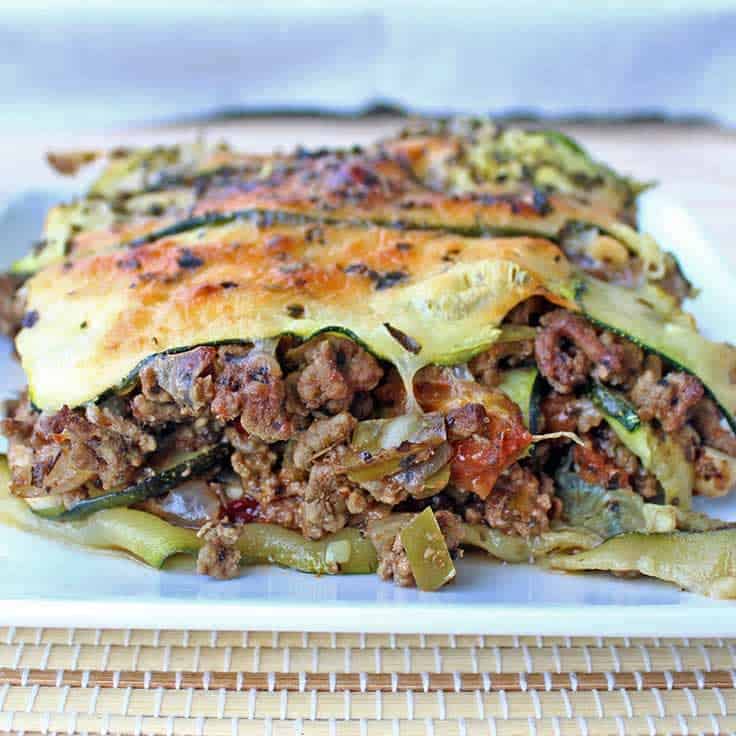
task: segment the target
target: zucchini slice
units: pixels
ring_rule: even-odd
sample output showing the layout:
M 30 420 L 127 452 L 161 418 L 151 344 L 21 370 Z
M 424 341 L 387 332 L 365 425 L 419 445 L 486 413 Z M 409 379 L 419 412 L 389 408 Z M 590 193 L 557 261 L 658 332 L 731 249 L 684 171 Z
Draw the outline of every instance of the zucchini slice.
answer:
M 88 199 L 54 207 L 47 213 L 42 240 L 27 254 L 12 264 L 10 272 L 17 275 L 31 274 L 50 264 L 62 259 L 67 255 L 71 238 L 80 231 L 108 228 L 114 224 L 118 218 L 108 203 L 103 200 Z
M 717 598 L 736 598 L 736 528 L 703 532 L 656 534 L 628 533 L 610 539 L 595 548 L 572 555 L 556 555 L 547 559 L 545 564 L 554 569 L 570 571 L 583 571 L 594 570 L 621 573 L 636 572 L 673 583 L 686 590 Z
M 557 526 L 539 535 L 526 538 L 507 534 L 499 530 L 480 524 L 472 524 L 463 523 L 463 537 L 462 546 L 477 548 L 500 560 L 511 563 L 520 563 L 531 562 L 556 552 L 570 552 L 589 549 L 602 543 L 602 537 L 587 529 Z
M 152 476 L 124 489 L 107 493 L 80 501 L 67 510 L 61 505 L 39 510 L 35 504 L 31 503 L 32 510 L 42 516 L 60 521 L 68 521 L 81 519 L 101 510 L 130 506 L 150 498 L 163 495 L 184 480 L 200 474 L 226 458 L 230 449 L 225 445 L 219 445 L 192 453 L 188 453 L 174 458 Z
M 543 382 L 536 367 L 510 369 L 505 372 L 498 388 L 502 391 L 521 409 L 526 427 L 534 434 L 538 432 L 539 418 L 539 403 Z
M 63 497 L 57 493 L 44 496 L 32 496 L 23 499 L 35 514 L 44 518 L 58 518 L 66 511 L 66 507 L 63 502 Z
M 444 537 L 433 512 L 432 508 L 428 507 L 417 515 L 401 530 L 400 535 L 410 566 L 418 588 L 425 591 L 432 591 L 437 590 L 455 577 L 456 571 Z
M 621 223 L 609 223 L 597 218 L 584 219 L 583 213 L 574 211 L 552 215 L 533 217 L 517 214 L 508 215 L 498 204 L 452 214 L 447 201 L 428 202 L 423 206 L 404 207 L 394 204 L 381 208 L 347 207 L 322 213 L 306 203 L 281 201 L 270 196 L 251 197 L 245 206 L 226 207 L 219 203 L 221 209 L 194 216 L 176 217 L 191 208 L 173 208 L 160 226 L 155 220 L 147 220 L 132 212 L 126 216 L 112 213 L 105 201 L 85 200 L 77 205 L 58 207 L 50 212 L 54 224 L 46 227 L 43 246 L 12 264 L 11 272 L 21 275 L 29 275 L 69 254 L 71 238 L 81 231 L 99 229 L 99 233 L 82 247 L 75 247 L 71 260 L 109 251 L 131 249 L 166 238 L 206 228 L 254 219 L 267 223 L 279 223 L 297 225 L 348 225 L 365 228 L 378 227 L 398 230 L 417 229 L 455 234 L 464 237 L 545 237 L 556 243 L 565 226 L 572 221 L 595 227 L 619 240 L 630 251 L 645 256 L 652 263 L 664 257 L 655 242 L 650 238 Z M 127 236 L 114 238 L 104 229 L 127 224 Z M 77 212 L 89 210 L 105 213 L 106 217 L 79 216 Z M 188 196 L 184 190 L 176 199 L 183 200 Z M 159 195 L 158 199 L 165 201 L 165 195 Z
M 586 482 L 575 473 L 565 470 L 559 470 L 555 476 L 557 495 L 563 502 L 564 516 L 573 528 L 584 528 L 599 535 L 604 539 L 628 532 L 668 532 L 676 530 L 678 521 L 677 510 L 674 506 L 646 503 L 640 495 L 632 491 L 624 489 L 609 489 Z
M 199 228 L 203 219 L 189 214 L 218 217 L 220 224 L 239 217 L 249 208 L 282 209 L 323 223 L 353 221 L 386 227 L 438 229 L 463 235 L 530 235 L 557 239 L 570 222 L 584 223 L 616 238 L 630 251 L 640 255 L 654 278 L 662 276 L 664 255 L 653 240 L 620 221 L 642 188 L 597 162 L 567 136 L 551 131 L 498 130 L 485 124 L 482 135 L 476 130 L 462 135 L 442 133 L 416 139 L 400 138 L 365 151 L 333 151 L 315 156 L 251 156 L 215 149 L 208 151 L 200 144 L 135 150 L 114 155 L 86 198 L 73 208 L 105 207 L 108 221 L 91 218 L 73 222 L 64 206 L 55 209 L 65 228 L 61 238 L 46 229 L 47 247 L 16 262 L 14 272 L 28 274 L 67 255 L 68 246 L 73 243 L 72 260 L 114 245 L 134 245 L 167 236 L 172 227 L 177 232 Z M 325 155 L 338 167 L 354 165 L 393 186 L 394 194 L 378 194 L 359 201 L 334 186 L 333 168 L 323 166 Z M 203 176 L 206 184 L 202 198 L 195 194 Z M 115 244 L 113 226 L 123 228 Z M 466 155 L 455 156 L 458 145 Z M 231 185 L 248 182 L 247 189 Z
M 616 421 L 622 425 L 627 431 L 634 431 L 641 425 L 641 421 L 635 408 L 621 395 L 616 392 L 610 390 L 596 381 L 591 388 L 590 393 L 592 400 L 608 418 Z
M 639 458 L 644 468 L 653 474 L 659 482 L 663 490 L 665 503 L 673 505 L 685 510 L 689 510 L 695 481 L 694 465 L 686 459 L 683 448 L 670 435 L 659 432 L 649 423 L 641 421 L 636 413 L 624 398 L 617 393 L 608 389 L 593 387 L 592 392 L 594 400 L 605 417 L 609 425 L 624 446 Z
M 5 458 L 0 456 L 0 522 L 15 528 L 59 541 L 91 548 L 125 552 L 155 568 L 161 568 L 169 558 L 179 554 L 196 555 L 204 543 L 194 530 L 176 526 L 148 512 L 127 508 L 107 508 L 81 518 L 64 521 L 45 518 L 34 513 L 25 501 L 9 492 L 9 474 Z M 376 572 L 377 560 L 374 545 L 355 528 L 344 529 L 317 541 L 305 540 L 299 533 L 273 525 L 255 523 L 245 525 L 237 543 L 244 564 L 274 564 L 312 574 L 363 574 Z
M 116 251 L 42 270 L 27 283 L 27 309 L 39 312 L 34 325 L 19 332 L 16 342 L 28 380 L 31 399 L 39 409 L 54 411 L 65 404 L 78 407 L 112 389 L 122 389 L 134 381 L 143 362 L 156 354 L 182 351 L 201 345 L 261 340 L 292 333 L 305 338 L 327 331 L 343 332 L 398 368 L 406 382 L 424 365 L 463 363 L 501 337 L 500 322 L 513 307 L 537 293 L 563 306 L 571 303 L 560 294 L 574 272 L 555 244 L 540 239 L 466 239 L 438 233 L 324 226 L 318 243 L 302 227 L 277 225 L 262 227 L 250 222 L 237 222 L 225 227 L 180 235 L 136 249 L 134 271 Z M 289 264 L 275 257 L 273 243 L 289 243 Z M 460 248 L 459 262 L 447 262 L 447 252 Z M 411 337 L 410 350 L 396 335 Z
M 678 312 L 668 315 L 660 313 L 637 291 L 614 286 L 588 276 L 581 275 L 574 285 L 574 297 L 581 310 L 593 321 L 602 327 L 630 339 L 646 350 L 656 353 L 679 368 L 692 374 L 701 380 L 709 393 L 719 405 L 732 428 L 736 429 L 736 348 L 726 343 L 712 342 L 702 335 Z
M 447 180 L 457 188 L 472 188 L 481 185 L 504 185 L 523 183 L 554 191 L 567 193 L 604 203 L 611 211 L 629 212 L 637 195 L 651 184 L 640 183 L 619 174 L 608 166 L 597 161 L 572 137 L 556 130 L 529 130 L 516 126 L 501 126 L 488 119 L 471 118 L 421 122 L 402 131 L 397 141 L 389 141 L 385 144 L 390 150 L 403 144 L 409 158 L 418 174 L 434 174 L 434 179 Z
M 690 508 L 695 479 L 693 464 L 686 459 L 683 448 L 669 435 L 659 435 L 649 423 L 644 423 L 636 430 L 630 431 L 613 419 L 609 424 L 623 444 L 640 459 L 642 465 L 656 477 L 663 489 L 665 503 L 674 505 L 686 510 Z

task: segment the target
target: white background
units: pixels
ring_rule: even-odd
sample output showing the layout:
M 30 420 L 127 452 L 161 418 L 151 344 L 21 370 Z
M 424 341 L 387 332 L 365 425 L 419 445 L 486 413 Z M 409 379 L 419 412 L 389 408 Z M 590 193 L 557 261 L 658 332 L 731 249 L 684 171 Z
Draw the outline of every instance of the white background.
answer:
M 603 115 L 653 112 L 674 115 L 707 115 L 732 124 L 736 122 L 736 3 L 731 0 L 619 0 L 615 1 L 507 0 L 410 0 L 388 3 L 365 0 L 350 2 L 275 0 L 271 2 L 130 0 L 126 2 L 73 0 L 0 2 L 0 131 L 88 129 L 165 120 L 237 109 L 315 107 L 348 112 L 377 101 L 395 102 L 421 112 L 505 112 L 522 109 L 550 115 L 588 113 Z

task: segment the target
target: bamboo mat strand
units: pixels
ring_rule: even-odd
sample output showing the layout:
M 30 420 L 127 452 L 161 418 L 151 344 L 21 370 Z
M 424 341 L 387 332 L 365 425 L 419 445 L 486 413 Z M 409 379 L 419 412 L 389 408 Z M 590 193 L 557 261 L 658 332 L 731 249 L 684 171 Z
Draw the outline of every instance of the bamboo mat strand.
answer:
M 646 639 L 328 634 L 293 632 L 227 632 L 0 628 L 0 731 L 29 734 L 162 734 L 300 736 L 459 736 L 601 734 L 736 734 L 736 641 L 720 639 Z

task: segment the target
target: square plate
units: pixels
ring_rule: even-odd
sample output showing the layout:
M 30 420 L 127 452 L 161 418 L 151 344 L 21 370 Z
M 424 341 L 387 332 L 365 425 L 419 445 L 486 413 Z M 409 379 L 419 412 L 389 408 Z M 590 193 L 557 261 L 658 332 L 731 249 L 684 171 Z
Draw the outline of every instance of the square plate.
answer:
M 201 628 L 335 631 L 566 635 L 736 636 L 736 605 L 679 592 L 674 586 L 647 579 L 624 580 L 598 574 L 568 575 L 547 572 L 531 566 L 505 565 L 471 553 L 459 563 L 456 583 L 434 594 L 396 587 L 373 576 L 316 577 L 267 566 L 247 568 L 239 579 L 222 582 L 198 576 L 180 567 L 162 572 L 114 555 L 75 548 L 4 527 L 0 532 L 0 625 Z M 709 336 L 736 342 L 736 324 L 721 317 L 736 312 L 732 275 L 687 213 L 662 195 L 652 191 L 642 198 L 640 215 L 643 227 L 679 257 L 685 271 L 705 291 L 690 307 Z M 49 204 L 62 198 L 58 192 L 25 196 L 8 208 L 0 225 L 6 243 L 29 242 L 39 230 L 39 216 Z M 9 341 L 4 341 L 0 355 L 0 388 L 5 393 L 21 388 L 24 382 L 19 366 L 12 359 Z M 736 498 L 697 503 L 699 509 L 736 521 Z

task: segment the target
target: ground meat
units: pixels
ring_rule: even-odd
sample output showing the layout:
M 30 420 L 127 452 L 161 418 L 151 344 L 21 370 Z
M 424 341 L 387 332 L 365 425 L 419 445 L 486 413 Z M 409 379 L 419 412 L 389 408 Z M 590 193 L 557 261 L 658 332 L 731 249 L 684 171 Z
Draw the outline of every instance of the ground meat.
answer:
M 315 420 L 308 428 L 295 436 L 292 457 L 295 468 L 306 470 L 315 458 L 329 448 L 346 440 L 350 437 L 357 423 L 356 419 L 347 412 L 342 412 L 332 417 Z
M 692 409 L 703 397 L 704 391 L 702 383 L 695 377 L 685 373 L 672 371 L 663 376 L 661 360 L 656 356 L 649 355 L 646 360 L 644 370 L 636 381 L 630 393 L 630 398 L 637 407 L 640 418 L 645 421 L 658 420 L 665 432 L 672 432 L 681 428 L 688 419 Z
M 236 547 L 240 534 L 237 527 L 219 524 L 206 530 L 203 536 L 205 543 L 199 551 L 197 559 L 197 570 L 199 574 L 207 575 L 219 579 L 230 579 L 238 576 L 241 557 L 241 551 Z
M 380 503 L 361 491 L 355 491 L 350 494 L 347 503 L 347 507 L 350 514 L 349 525 L 352 526 L 364 527 L 371 522 L 380 520 L 389 516 L 392 512 L 392 507 L 387 504 Z M 364 510 L 358 511 L 359 507 Z M 358 500 L 359 495 L 362 500 Z
M 540 315 L 549 310 L 550 306 L 549 302 L 540 296 L 534 296 L 517 305 L 508 313 L 504 319 L 504 323 L 508 324 L 523 325 L 527 326 L 536 324 L 538 322 Z
M 622 370 L 622 351 L 618 345 L 605 345 L 600 339 L 593 328 L 583 317 L 564 310 L 554 310 L 541 318 L 542 327 L 535 340 L 535 357 L 540 372 L 558 393 L 570 393 L 575 387 L 585 383 L 590 375 L 605 381 Z
M 233 345 L 220 349 L 218 356 L 218 374 L 215 380 L 215 392 L 211 407 L 213 414 L 222 421 L 227 422 L 238 418 L 245 431 L 269 442 L 288 439 L 293 432 L 293 426 L 285 409 L 286 387 L 278 360 L 271 355 L 256 349 L 248 350 Z
M 407 489 L 403 485 L 393 482 L 389 479 L 381 479 L 383 480 L 367 481 L 361 483 L 360 487 L 368 492 L 373 499 L 377 502 L 391 506 L 395 506 L 408 498 L 409 494 Z
M 436 519 L 445 539 L 449 552 L 455 551 L 463 541 L 464 537 L 464 533 L 461 520 L 456 514 L 446 510 L 440 510 L 435 512 Z
M 334 533 L 346 525 L 348 520 L 346 500 L 358 488 L 340 473 L 340 453 L 332 450 L 324 460 L 313 465 L 304 492 L 302 532 L 306 538 L 318 539 L 329 533 Z
M 722 415 L 715 403 L 710 399 L 703 399 L 696 405 L 692 415 L 692 424 L 702 439 L 703 443 L 723 452 L 732 457 L 736 457 L 736 437 L 731 430 L 723 426 Z
M 351 404 L 350 409 L 350 414 L 358 420 L 363 420 L 371 418 L 373 416 L 374 408 L 374 400 L 370 393 L 366 391 L 357 391 Z
M 253 436 L 248 436 L 234 427 L 229 427 L 226 431 L 226 437 L 236 450 L 231 457 L 233 470 L 239 475 L 244 492 L 257 503 L 256 516 L 260 522 L 276 524 L 289 529 L 300 530 L 302 526 L 303 510 L 303 499 L 306 477 L 301 473 L 295 476 L 284 468 L 278 469 L 279 456 L 275 448 Z
M 605 488 L 625 488 L 634 490 L 645 498 L 652 498 L 658 495 L 660 488 L 656 477 L 644 468 L 637 456 L 622 444 L 613 431 L 608 426 L 600 426 L 584 437 L 584 447 L 576 446 L 573 451 L 577 472 L 585 482 Z
M 296 531 L 301 531 L 303 526 L 303 516 L 304 504 L 302 499 L 297 497 L 285 497 L 272 500 L 267 506 L 260 507 L 259 514 L 259 521 L 265 523 L 273 524 Z
M 395 416 L 402 413 L 406 402 L 406 389 L 399 373 L 392 365 L 386 372 L 382 380 L 372 393 L 374 400 L 380 402 L 382 409 L 382 413 L 386 416 Z
M 394 584 L 401 587 L 414 587 L 415 583 L 410 564 L 401 540 L 400 534 L 396 534 L 394 538 L 389 545 L 382 549 L 377 550 L 379 561 L 377 571 L 378 576 L 383 580 L 389 581 L 393 580 Z
M 713 452 L 709 452 L 707 446 L 699 449 L 695 463 L 695 489 L 697 493 L 710 497 L 718 497 L 728 494 L 734 482 L 731 466 L 727 458 L 717 455 Z
M 604 434 L 607 441 L 603 441 L 599 440 L 598 447 L 602 449 L 615 464 L 615 465 L 631 475 L 635 473 L 640 464 L 638 457 L 619 441 L 614 432 L 610 430 Z
M 161 436 L 161 444 L 167 447 L 171 447 L 177 450 L 187 452 L 193 452 L 208 446 L 219 443 L 222 439 L 223 425 L 209 416 L 201 416 L 194 419 L 190 419 L 186 422 L 172 425 L 167 433 Z
M 544 420 L 543 427 L 544 432 L 574 432 L 583 434 L 600 425 L 603 420 L 603 416 L 591 400 L 585 397 L 578 397 L 552 392 L 541 402 L 541 412 Z
M 30 446 L 30 438 L 33 430 L 34 422 L 29 423 L 14 417 L 2 421 L 2 433 L 8 440 L 8 447 L 7 458 L 11 476 L 10 487 L 11 491 L 23 496 L 40 495 L 44 493 L 41 475 L 36 467 L 51 467 L 60 453 L 49 449 L 35 449 Z M 90 472 L 84 472 L 78 483 L 83 483 L 90 476 Z M 68 482 L 64 482 L 62 488 L 77 487 Z
M 584 446 L 574 446 L 573 455 L 577 474 L 587 483 L 606 489 L 631 488 L 631 473 L 636 471 L 638 463 L 633 463 L 630 468 L 627 463 L 629 457 L 623 454 L 611 457 L 600 449 L 594 447 L 588 439 Z M 625 450 L 622 445 L 617 445 L 614 450 Z
M 271 442 L 288 439 L 294 429 L 285 409 L 286 389 L 279 363 L 275 357 L 258 349 L 240 345 L 231 345 L 220 348 L 201 347 L 178 354 L 158 356 L 140 371 L 141 393 L 131 399 L 131 411 L 139 422 L 155 427 L 183 421 L 190 417 L 213 416 L 221 423 L 239 420 L 245 431 Z
M 153 436 L 145 431 L 133 421 L 124 417 L 119 403 L 114 400 L 106 405 L 91 404 L 86 407 L 85 414 L 87 420 L 98 427 L 121 436 L 129 445 L 137 447 L 144 453 L 151 453 L 156 449 L 157 443 Z
M 474 434 L 482 434 L 489 423 L 489 419 L 485 408 L 480 404 L 476 403 L 472 403 L 450 411 L 446 417 L 446 424 L 448 440 L 453 441 L 463 440 L 470 437 Z
M 8 419 L 3 424 L 3 431 L 9 439 L 9 460 L 12 477 L 11 488 L 20 495 L 62 494 L 73 491 L 88 482 L 94 482 L 105 490 L 132 483 L 136 478 L 145 458 L 158 447 L 155 438 L 109 408 L 101 408 L 93 405 L 87 408 L 86 413 L 64 407 L 56 413 L 32 415 L 26 410 L 21 411 L 19 419 Z
M 600 335 L 600 340 L 603 345 L 617 353 L 620 357 L 620 367 L 616 370 L 612 370 L 607 382 L 627 389 L 635 380 L 641 372 L 644 360 L 644 354 L 641 348 L 631 341 L 604 330 Z
M 130 403 L 131 412 L 137 421 L 145 425 L 152 427 L 160 427 L 169 424 L 181 422 L 191 416 L 184 408 L 172 402 L 161 402 L 152 400 L 147 398 L 141 393 L 134 396 Z
M 646 499 L 654 499 L 660 492 L 660 485 L 656 477 L 644 469 L 644 467 L 640 464 L 636 472 L 631 477 L 631 481 L 633 490 Z
M 686 461 L 690 463 L 694 462 L 698 453 L 701 443 L 700 435 L 696 431 L 690 424 L 685 424 L 679 429 L 669 434 L 669 438 L 681 446 Z
M 0 334 L 6 335 L 12 337 L 20 330 L 25 310 L 23 300 L 18 293 L 18 288 L 21 283 L 21 279 L 9 274 L 0 274 Z
M 271 502 L 279 493 L 281 483 L 274 468 L 278 458 L 272 448 L 266 443 L 254 436 L 246 436 L 232 426 L 226 430 L 226 438 L 236 449 L 231 458 L 232 468 L 240 478 L 244 492 L 257 499 L 263 507 Z
M 300 363 L 305 364 L 293 380 L 297 398 L 307 410 L 323 409 L 330 413 L 335 414 L 348 409 L 353 401 L 357 392 L 367 392 L 375 388 L 383 375 L 383 371 L 377 361 L 358 345 L 350 340 L 330 335 L 318 338 L 297 349 Z
M 484 523 L 485 519 L 484 517 L 485 507 L 484 503 L 478 500 L 471 500 L 465 505 L 462 510 L 464 521 L 469 524 L 475 525 Z
M 503 377 L 502 368 L 510 368 L 524 363 L 534 354 L 534 341 L 530 339 L 497 343 L 471 360 L 469 367 L 470 371 L 478 382 L 491 387 L 497 386 Z
M 394 537 L 382 543 L 377 544 L 377 553 L 379 561 L 377 572 L 381 580 L 391 580 L 400 587 L 413 587 L 415 582 L 407 556 L 401 540 L 399 532 Z M 436 519 L 445 539 L 448 549 L 452 554 L 456 551 L 463 540 L 464 536 L 461 520 L 457 515 L 445 510 L 435 512 Z
M 214 398 L 214 388 L 212 374 L 217 354 L 216 348 L 205 346 L 177 354 L 158 356 L 140 370 L 141 391 L 144 398 L 152 402 L 165 403 L 175 403 L 184 413 L 194 416 L 202 413 Z
M 527 537 L 539 534 L 547 530 L 549 523 L 549 514 L 553 507 L 554 486 L 552 480 L 545 475 L 541 475 L 541 480 L 533 474 L 531 470 L 517 463 L 500 476 L 493 489 L 484 504 L 484 517 L 489 526 L 511 534 Z

